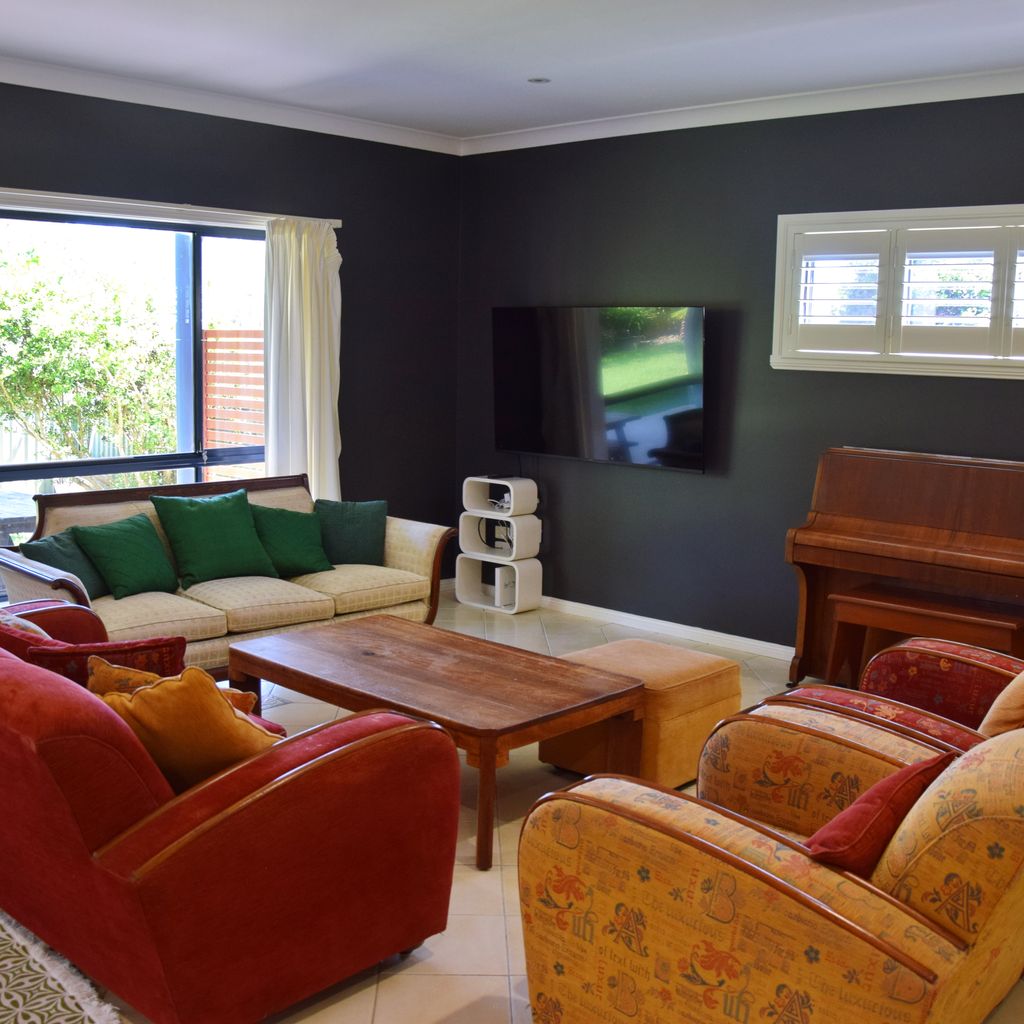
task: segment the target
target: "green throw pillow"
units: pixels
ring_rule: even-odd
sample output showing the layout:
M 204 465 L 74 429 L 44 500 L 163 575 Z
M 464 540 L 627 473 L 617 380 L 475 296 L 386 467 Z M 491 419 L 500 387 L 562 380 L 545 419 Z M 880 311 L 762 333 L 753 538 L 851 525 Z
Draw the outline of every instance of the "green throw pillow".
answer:
M 277 578 L 278 573 L 262 545 L 256 530 L 246 492 L 241 489 L 226 494 L 207 497 L 172 497 L 155 495 L 151 498 L 175 556 L 185 589 L 204 581 L 243 576 L 265 576 Z
M 320 519 L 315 514 L 250 504 L 250 507 L 260 541 L 280 575 L 287 578 L 309 573 L 329 571 L 333 568 L 324 551 Z
M 74 575 L 81 581 L 90 600 L 109 594 L 110 590 L 100 572 L 75 540 L 70 529 L 62 532 L 21 544 L 19 552 L 29 558 Z
M 382 565 L 384 560 L 385 535 L 387 514 L 387 502 L 383 500 L 359 502 L 318 499 L 314 502 L 315 514 L 319 517 L 322 528 L 324 550 L 332 564 L 359 564 Z
M 143 592 L 175 592 L 179 583 L 154 526 L 144 512 L 134 516 L 106 524 L 88 527 L 76 526 L 71 528 L 74 539 L 96 566 L 116 600 Z

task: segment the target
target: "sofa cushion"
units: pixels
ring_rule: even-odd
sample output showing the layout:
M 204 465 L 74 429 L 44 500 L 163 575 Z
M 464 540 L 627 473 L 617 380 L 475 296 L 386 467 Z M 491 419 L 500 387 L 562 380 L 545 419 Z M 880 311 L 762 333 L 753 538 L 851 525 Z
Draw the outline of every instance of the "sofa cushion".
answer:
M 153 495 L 151 499 L 170 542 L 181 577 L 182 588 L 187 589 L 204 581 L 243 576 L 263 576 L 276 577 L 278 573 L 259 540 L 245 491 L 240 489 L 226 494 L 203 497 L 177 497 Z
M 91 527 L 76 526 L 72 528 L 73 537 L 99 570 L 115 599 L 122 599 L 129 596 L 150 591 L 173 592 L 178 586 L 177 577 L 151 520 L 142 513 L 122 520 Z
M 431 580 L 417 574 L 387 567 L 362 564 L 338 565 L 330 571 L 297 576 L 292 582 L 333 598 L 335 614 L 380 608 L 384 606 L 429 598 Z
M 200 602 L 178 594 L 150 592 L 131 596 L 118 601 L 109 596 L 96 599 L 91 608 L 101 618 L 111 640 L 143 639 L 158 635 L 182 635 L 190 642 L 223 636 L 227 633 L 227 621 L 224 613 Z
M 214 774 L 262 751 L 280 738 L 265 730 L 235 708 L 209 675 L 201 669 L 187 667 L 180 676 L 161 679 L 128 693 L 108 692 L 101 698 L 129 724 L 176 792 L 180 793 Z
M 75 540 L 70 529 L 36 540 L 23 543 L 20 547 L 21 553 L 31 559 L 72 574 L 81 582 L 90 600 L 106 595 L 110 590 L 101 574 L 89 557 Z
M 275 578 L 247 576 L 237 578 L 213 580 L 197 584 L 189 589 L 188 597 L 225 613 L 229 634 L 332 618 L 335 612 L 334 601 L 329 597 L 295 583 Z
M 317 499 L 314 504 L 315 512 L 322 522 L 324 547 L 331 564 L 353 564 L 382 565 L 384 558 L 387 511 L 387 502 L 382 500 L 360 502 Z
M 314 514 L 252 504 L 251 510 L 260 540 L 280 576 L 289 579 L 300 574 L 331 570 L 332 566 L 323 549 L 321 520 Z

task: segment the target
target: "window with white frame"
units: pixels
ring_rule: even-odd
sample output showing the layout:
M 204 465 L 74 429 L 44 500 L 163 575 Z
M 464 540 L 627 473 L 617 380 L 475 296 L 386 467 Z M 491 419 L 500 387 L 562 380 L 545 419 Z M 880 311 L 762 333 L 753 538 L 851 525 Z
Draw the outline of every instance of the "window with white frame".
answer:
M 771 364 L 774 368 L 1004 377 L 1024 377 L 1024 206 L 954 208 L 779 216 L 774 331 Z

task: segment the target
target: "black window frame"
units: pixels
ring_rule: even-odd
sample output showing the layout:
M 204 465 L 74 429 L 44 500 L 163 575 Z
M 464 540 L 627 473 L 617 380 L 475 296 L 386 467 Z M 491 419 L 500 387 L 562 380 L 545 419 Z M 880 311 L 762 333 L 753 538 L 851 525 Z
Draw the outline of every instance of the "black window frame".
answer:
M 71 476 L 80 477 L 167 470 L 192 469 L 195 481 L 199 481 L 204 468 L 220 465 L 240 465 L 265 461 L 265 445 L 237 446 L 206 448 L 203 432 L 202 358 L 202 237 L 246 238 L 265 241 L 266 231 L 261 229 L 198 224 L 182 221 L 160 221 L 0 208 L 0 219 L 68 223 L 163 230 L 191 235 L 191 390 L 193 450 L 123 458 L 64 460 L 0 465 L 0 483 Z

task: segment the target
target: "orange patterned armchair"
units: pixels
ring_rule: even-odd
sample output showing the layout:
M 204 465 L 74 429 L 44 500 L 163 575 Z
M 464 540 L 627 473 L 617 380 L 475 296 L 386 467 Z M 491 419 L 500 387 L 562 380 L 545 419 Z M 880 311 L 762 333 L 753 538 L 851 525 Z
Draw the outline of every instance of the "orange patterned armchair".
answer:
M 796 838 L 721 806 L 627 779 L 600 776 L 540 800 L 528 816 L 520 840 L 519 871 L 529 989 L 535 1024 L 583 1024 L 631 1020 L 648 1024 L 733 1021 L 748 1024 L 861 1024 L 867 1021 L 946 1024 L 980 1023 L 1016 983 L 1024 966 L 1024 941 L 1019 928 L 1024 905 L 1024 730 L 989 739 L 953 762 L 911 807 L 868 880 L 817 862 Z M 818 770 L 870 765 L 856 741 L 845 738 Z M 825 734 L 804 721 L 748 728 L 787 733 L 788 739 Z M 896 761 L 934 755 L 905 745 L 880 755 Z

